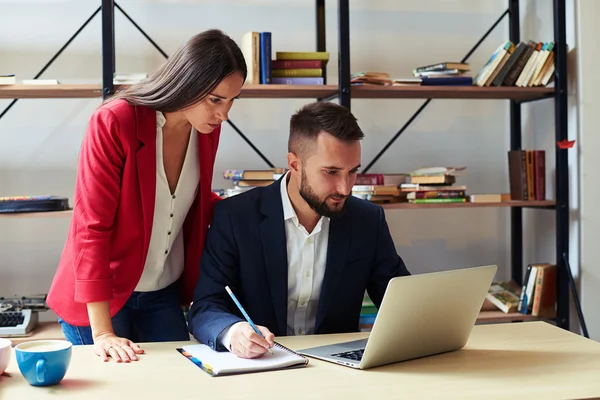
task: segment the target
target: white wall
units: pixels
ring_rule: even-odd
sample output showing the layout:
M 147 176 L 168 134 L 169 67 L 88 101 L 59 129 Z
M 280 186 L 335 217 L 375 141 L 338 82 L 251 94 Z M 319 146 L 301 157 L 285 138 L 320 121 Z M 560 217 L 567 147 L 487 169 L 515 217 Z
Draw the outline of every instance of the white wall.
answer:
M 414 66 L 448 60 L 460 60 L 505 9 L 506 1 L 450 0 L 407 1 L 351 1 L 351 43 L 352 71 L 385 71 L 396 77 L 410 77 Z M 503 100 L 434 100 L 378 162 L 370 172 L 404 172 L 425 166 L 467 165 L 468 173 L 457 180 L 473 193 L 508 191 L 507 156 L 509 145 L 508 102 Z M 78 148 L 89 116 L 101 99 L 71 99 L 67 100 L 20 100 L 0 122 L 0 195 L 51 193 L 72 197 Z M 285 1 L 179 1 L 121 0 L 120 4 L 168 54 L 188 37 L 202 30 L 218 26 L 238 41 L 247 30 L 273 31 L 273 50 L 313 50 L 315 45 L 314 1 L 303 0 Z M 386 214 L 398 250 L 413 273 L 419 273 L 493 263 L 500 265 L 499 279 L 507 279 L 510 271 L 509 209 L 391 211 Z M 99 1 L 0 1 L 0 72 L 17 74 L 19 79 L 31 78 L 98 6 Z M 67 218 L 4 219 L 0 219 L 0 295 L 45 293 L 56 268 L 69 223 Z M 294 99 L 242 99 L 234 106 L 230 117 L 275 164 L 285 166 L 288 117 L 306 101 Z M 363 165 L 367 164 L 421 104 L 422 100 L 353 100 L 352 108 L 367 136 L 363 144 Z M 101 29 L 98 15 L 44 75 L 64 82 L 101 81 Z M 117 71 L 150 71 L 163 59 L 117 10 L 116 15 Z M 551 212 L 525 210 L 526 236 L 524 263 L 554 260 L 554 219 Z M 548 151 L 548 177 L 553 175 L 553 102 L 549 100 L 524 106 L 524 146 L 537 146 Z M 219 176 L 225 168 L 265 168 L 261 159 L 225 123 L 215 169 L 214 188 L 228 184 Z M 523 40 L 552 40 L 551 0 L 522 2 Z M 332 54 L 327 75 L 331 83 L 337 80 L 337 35 L 336 2 L 327 1 L 327 50 Z M 508 37 L 507 20 L 496 29 L 469 61 L 475 74 L 498 45 Z M 549 199 L 553 197 L 553 186 L 546 188 Z M 0 108 L 10 102 L 0 99 Z M 542 225 L 533 231 L 532 223 Z
M 600 300 L 600 268 L 597 263 L 600 258 L 600 248 L 597 241 L 600 230 L 600 212 L 597 207 L 599 195 L 600 161 L 598 154 L 600 147 L 600 140 L 598 136 L 598 130 L 600 126 L 600 101 L 598 94 L 600 87 L 600 79 L 597 72 L 597 66 L 600 59 L 597 50 L 597 39 L 600 34 L 596 16 L 600 15 L 600 2 L 578 1 L 578 23 L 579 27 L 577 59 L 578 63 L 577 72 L 581 78 L 578 85 L 579 117 L 580 124 L 579 128 L 578 147 L 580 154 L 580 164 L 581 172 L 580 185 L 581 211 L 581 289 L 582 307 L 590 337 L 600 340 L 600 315 L 598 311 Z

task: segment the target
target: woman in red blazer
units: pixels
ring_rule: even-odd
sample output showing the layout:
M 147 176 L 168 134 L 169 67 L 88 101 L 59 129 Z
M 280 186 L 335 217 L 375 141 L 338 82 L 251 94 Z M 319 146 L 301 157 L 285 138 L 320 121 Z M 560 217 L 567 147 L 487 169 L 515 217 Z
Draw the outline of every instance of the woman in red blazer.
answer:
M 219 140 L 221 122 L 226 121 L 233 102 L 239 95 L 247 73 L 244 57 L 235 42 L 219 30 L 209 30 L 192 37 L 149 78 L 118 93 L 92 115 L 81 147 L 74 197 L 73 215 L 66 243 L 46 301 L 58 316 L 66 339 L 76 344 L 94 344 L 96 353 L 105 361 L 110 357 L 118 361 L 136 360 L 143 351 L 136 342 L 190 340 L 182 306 L 190 303 L 199 272 L 199 261 L 217 197 L 211 189 L 214 162 Z

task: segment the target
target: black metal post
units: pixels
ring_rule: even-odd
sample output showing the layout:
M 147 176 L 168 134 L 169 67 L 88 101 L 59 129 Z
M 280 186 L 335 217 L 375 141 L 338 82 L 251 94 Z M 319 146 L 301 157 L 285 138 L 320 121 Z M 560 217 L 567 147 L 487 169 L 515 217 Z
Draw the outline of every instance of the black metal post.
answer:
M 570 309 L 569 292 L 569 265 L 564 261 L 569 259 L 569 178 L 568 149 L 561 149 L 557 146 L 555 151 L 556 189 L 556 249 L 557 283 L 557 325 L 565 329 L 569 329 L 569 313 Z M 567 114 L 568 110 L 567 87 L 567 58 L 565 0 L 554 0 L 554 15 L 555 87 L 555 138 L 557 142 L 568 139 L 568 123 Z M 573 296 L 578 295 L 574 291 Z
M 511 207 L 511 277 L 518 285 L 522 285 L 523 275 L 523 235 L 522 231 L 523 219 L 523 210 L 519 207 Z M 521 104 L 513 100 L 510 100 L 510 150 L 520 150 L 522 146 Z M 509 39 L 516 45 L 520 40 L 520 23 L 519 0 L 509 0 Z M 508 166 L 508 155 L 506 158 Z
M 325 0 L 316 0 L 316 51 L 321 52 L 326 52 L 326 30 L 325 7 Z M 323 71 L 323 76 L 324 84 L 327 84 L 327 67 L 325 64 L 322 69 Z
M 102 67 L 103 89 L 102 88 L 103 97 L 106 98 L 112 95 L 114 91 L 114 86 L 113 82 L 115 69 L 115 48 L 114 25 L 114 0 L 102 0 L 101 6 L 102 10 Z
M 338 0 L 338 31 L 339 51 L 338 56 L 339 78 L 339 99 L 340 105 L 350 109 L 351 92 L 350 83 L 350 42 L 349 19 L 349 0 Z
M 70 38 L 58 51 L 46 64 L 34 77 L 33 79 L 38 79 L 53 63 L 62 53 L 68 46 L 102 9 L 99 6 L 96 10 L 84 23 Z M 0 114 L 0 119 L 11 109 L 18 100 L 19 99 L 14 99 Z

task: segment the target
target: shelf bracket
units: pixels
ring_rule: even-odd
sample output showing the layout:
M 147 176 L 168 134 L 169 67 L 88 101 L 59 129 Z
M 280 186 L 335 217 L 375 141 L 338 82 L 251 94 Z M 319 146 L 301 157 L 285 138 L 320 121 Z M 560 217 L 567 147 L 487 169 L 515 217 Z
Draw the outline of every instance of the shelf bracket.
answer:
M 34 77 L 33 79 L 38 79 L 53 63 L 63 52 L 70 44 L 83 30 L 101 10 L 101 7 L 98 7 L 94 13 L 90 16 L 70 38 L 46 64 Z M 14 99 L 0 114 L 0 119 L 11 109 L 18 100 L 19 99 Z

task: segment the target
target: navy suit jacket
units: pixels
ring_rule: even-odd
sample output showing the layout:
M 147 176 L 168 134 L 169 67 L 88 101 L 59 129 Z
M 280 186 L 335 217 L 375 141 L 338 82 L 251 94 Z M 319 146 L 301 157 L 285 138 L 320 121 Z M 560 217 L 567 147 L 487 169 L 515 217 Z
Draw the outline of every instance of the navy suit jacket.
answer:
M 229 286 L 255 324 L 265 326 L 278 337 L 287 335 L 288 267 L 283 208 L 280 189 L 281 179 L 269 186 L 256 188 L 217 203 L 200 264 L 200 274 L 195 291 L 193 303 L 188 313 L 188 328 L 198 341 L 216 350 L 225 350 L 217 340 L 220 333 L 231 324 L 245 320 L 224 288 Z M 381 206 L 350 196 L 346 201 L 345 211 L 343 215 L 330 221 L 326 268 L 318 304 L 315 325 L 315 334 L 340 333 L 358 331 L 362 301 L 366 290 L 376 306 L 379 307 L 389 280 L 393 277 L 410 274 L 396 251 Z

